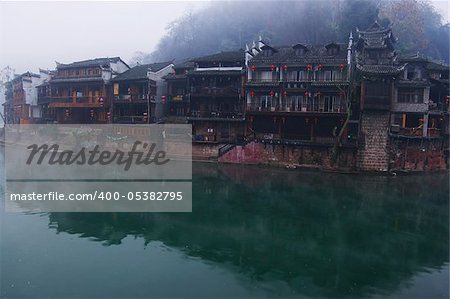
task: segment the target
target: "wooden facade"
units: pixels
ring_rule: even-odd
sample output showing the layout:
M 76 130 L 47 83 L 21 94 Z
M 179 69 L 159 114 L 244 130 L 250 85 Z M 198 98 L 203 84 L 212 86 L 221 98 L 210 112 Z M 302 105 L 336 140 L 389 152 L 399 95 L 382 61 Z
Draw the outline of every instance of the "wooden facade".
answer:
M 111 114 L 111 105 L 113 100 L 111 83 L 110 80 L 119 72 L 129 68 L 119 57 L 115 58 L 101 58 L 67 64 L 58 64 L 56 73 L 48 83 L 38 87 L 38 102 L 40 106 L 41 104 L 43 117 L 46 122 L 55 123 L 79 123 L 83 124 L 94 123 L 110 123 L 112 119 Z

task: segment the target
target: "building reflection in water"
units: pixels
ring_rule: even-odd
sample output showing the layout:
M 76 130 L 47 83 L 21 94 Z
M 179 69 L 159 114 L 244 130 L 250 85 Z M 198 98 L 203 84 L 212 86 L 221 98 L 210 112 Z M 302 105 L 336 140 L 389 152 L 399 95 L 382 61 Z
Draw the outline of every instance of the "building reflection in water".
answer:
M 292 290 L 303 295 L 324 297 L 367 296 L 377 293 L 391 293 L 416 274 L 430 268 L 439 269 L 446 266 L 449 260 L 449 235 L 448 174 L 438 174 L 415 176 L 371 176 L 330 174 L 226 165 L 208 165 L 198 164 L 194 167 L 193 198 L 193 213 L 49 213 L 50 228 L 102 242 L 105 246 L 120 245 L 124 237 L 131 236 L 144 239 L 146 244 L 155 241 L 161 241 L 167 246 L 181 250 L 187 255 L 220 264 L 232 264 L 242 274 L 259 281 L 280 280 L 287 283 Z

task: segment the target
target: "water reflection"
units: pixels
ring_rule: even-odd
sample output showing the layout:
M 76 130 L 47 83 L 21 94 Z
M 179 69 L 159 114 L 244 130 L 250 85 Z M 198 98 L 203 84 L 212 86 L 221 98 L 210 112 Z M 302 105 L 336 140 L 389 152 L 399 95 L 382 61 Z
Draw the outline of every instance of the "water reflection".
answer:
M 100 242 L 105 246 L 120 245 L 127 236 L 144 239 L 146 245 L 154 241 L 163 242 L 166 246 L 180 250 L 189 256 L 223 265 L 232 265 L 237 272 L 255 281 L 281 281 L 287 284 L 293 294 L 300 294 L 313 297 L 366 297 L 375 294 L 391 294 L 424 269 L 440 269 L 446 266 L 449 260 L 449 233 L 448 174 L 388 177 L 378 176 L 353 176 L 222 165 L 222 166 L 197 164 L 194 168 L 193 199 L 193 213 L 108 213 L 49 213 L 51 229 Z

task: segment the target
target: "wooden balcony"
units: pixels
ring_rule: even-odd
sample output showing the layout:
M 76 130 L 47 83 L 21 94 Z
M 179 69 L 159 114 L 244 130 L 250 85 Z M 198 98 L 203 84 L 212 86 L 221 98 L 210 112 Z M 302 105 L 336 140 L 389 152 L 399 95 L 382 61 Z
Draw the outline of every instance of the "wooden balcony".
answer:
M 115 95 L 114 98 L 114 103 L 147 103 L 149 99 L 149 95 L 145 94 L 127 94 L 123 95 Z
M 52 97 L 47 98 L 48 107 L 53 108 L 100 108 L 106 106 L 107 100 L 105 97 Z M 103 101 L 100 100 L 103 99 Z
M 270 113 L 285 113 L 289 114 L 314 113 L 337 114 L 345 114 L 346 112 L 345 107 L 334 107 L 330 108 L 326 107 L 322 107 L 316 104 L 317 105 L 309 105 L 301 107 L 302 106 L 294 107 L 288 107 L 272 106 L 268 107 L 253 105 L 247 105 L 247 112 L 252 113 L 261 113 L 265 114 Z
M 244 113 L 239 111 L 203 111 L 193 110 L 187 117 L 188 120 L 220 120 L 239 121 L 244 120 Z
M 148 122 L 147 117 L 141 116 L 117 116 L 113 118 L 113 123 L 122 124 L 147 124 Z
M 227 87 L 196 87 L 192 89 L 191 90 L 191 94 L 194 96 L 237 96 L 240 92 L 239 88 L 234 87 L 230 86 L 225 86 Z

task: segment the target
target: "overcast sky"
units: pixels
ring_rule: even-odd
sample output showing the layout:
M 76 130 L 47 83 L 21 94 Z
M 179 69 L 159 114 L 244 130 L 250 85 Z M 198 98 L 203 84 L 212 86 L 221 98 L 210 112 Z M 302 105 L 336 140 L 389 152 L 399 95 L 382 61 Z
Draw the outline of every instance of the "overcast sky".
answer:
M 55 61 L 65 63 L 97 57 L 108 57 L 119 56 L 127 62 L 136 51 L 151 52 L 165 32 L 166 26 L 172 21 L 189 11 L 194 11 L 205 5 L 205 2 L 155 2 L 8 2 L 0 2 L 0 69 L 9 64 L 18 74 L 29 70 L 35 72 L 40 68 L 55 69 Z
M 206 2 L 197 1 L 171 2 L 104 2 L 6 2 L 0 1 L 0 69 L 9 64 L 18 74 L 27 71 L 37 72 L 39 68 L 50 69 L 55 69 L 55 61 L 65 63 L 97 57 L 118 56 L 128 62 L 136 51 L 151 52 L 165 32 L 166 26 L 172 21 L 189 11 L 195 11 L 206 5 Z M 432 1 L 448 23 L 449 17 L 449 1 Z

